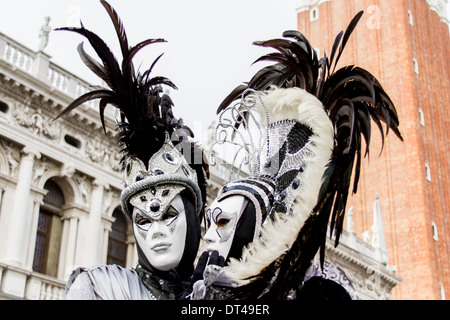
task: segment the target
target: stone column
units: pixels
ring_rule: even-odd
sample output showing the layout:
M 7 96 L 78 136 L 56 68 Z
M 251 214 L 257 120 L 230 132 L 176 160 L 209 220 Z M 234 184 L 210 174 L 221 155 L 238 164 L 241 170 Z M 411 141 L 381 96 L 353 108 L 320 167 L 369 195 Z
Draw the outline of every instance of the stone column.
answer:
M 110 188 L 107 184 L 97 178 L 93 183 L 93 189 L 91 198 L 91 202 L 89 216 L 89 225 L 88 230 L 89 246 L 88 250 L 89 256 L 88 263 L 91 265 L 97 265 L 102 263 L 102 246 L 103 234 L 102 221 L 103 199 L 105 189 Z
M 132 234 L 130 235 L 129 235 L 126 243 L 127 245 L 127 254 L 126 267 L 130 268 L 132 267 L 136 267 L 136 266 L 138 262 L 137 253 L 135 243 L 135 239 L 133 234 Z
M 388 263 L 388 255 L 386 250 L 386 246 L 384 228 L 382 213 L 381 206 L 378 195 L 375 198 L 373 209 L 373 222 L 372 229 L 373 233 L 372 240 L 372 245 L 376 248 L 378 260 L 385 265 L 389 264 Z
M 41 155 L 36 151 L 34 151 L 27 147 L 22 150 L 22 156 L 20 162 L 18 181 L 15 194 L 12 215 L 13 215 L 9 225 L 7 246 L 6 253 L 6 260 L 10 263 L 17 266 L 25 266 L 29 241 L 29 227 L 31 223 L 30 219 L 31 215 L 29 211 L 30 207 L 30 194 L 34 162 L 35 158 L 39 159 Z
M 25 267 L 30 270 L 33 268 L 33 264 L 36 242 L 37 232 L 37 228 L 39 217 L 40 208 L 43 203 L 43 199 L 44 195 L 35 196 L 32 213 L 29 218 L 31 223 L 29 230 L 30 230 L 29 234 L 30 234 L 29 238 L 28 251 Z
M 107 260 L 108 249 L 109 237 L 109 233 L 111 232 L 112 228 L 112 223 L 108 222 L 104 222 L 103 237 L 102 249 L 101 256 L 102 260 L 101 262 L 102 264 L 106 264 Z
M 78 230 L 79 218 L 80 220 L 79 214 L 75 208 L 70 209 L 66 210 L 63 219 L 63 226 L 62 245 L 58 271 L 58 278 L 60 279 L 67 280 L 70 275 L 75 267 L 75 260 Z

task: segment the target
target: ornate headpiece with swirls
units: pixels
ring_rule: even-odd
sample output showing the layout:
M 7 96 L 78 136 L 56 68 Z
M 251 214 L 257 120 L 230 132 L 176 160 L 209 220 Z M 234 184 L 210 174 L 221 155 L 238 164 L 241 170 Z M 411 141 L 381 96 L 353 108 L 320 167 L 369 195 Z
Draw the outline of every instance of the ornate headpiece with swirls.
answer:
M 248 89 L 243 93 L 240 102 L 223 110 L 220 114 L 218 124 L 216 128 L 216 140 L 212 147 L 211 154 L 211 164 L 214 165 L 217 160 L 216 155 L 221 147 L 231 145 L 236 148 L 231 161 L 231 168 L 229 178 L 230 182 L 220 191 L 219 199 L 237 191 L 244 192 L 259 200 L 255 203 L 260 207 L 261 222 L 276 213 L 291 215 L 294 201 L 312 187 L 313 182 L 306 183 L 310 171 L 316 169 L 321 173 L 331 154 L 333 135 L 332 125 L 320 102 L 311 95 L 297 88 L 285 89 L 273 88 L 265 92 Z M 249 177 L 242 179 L 238 179 L 242 172 L 247 172 Z

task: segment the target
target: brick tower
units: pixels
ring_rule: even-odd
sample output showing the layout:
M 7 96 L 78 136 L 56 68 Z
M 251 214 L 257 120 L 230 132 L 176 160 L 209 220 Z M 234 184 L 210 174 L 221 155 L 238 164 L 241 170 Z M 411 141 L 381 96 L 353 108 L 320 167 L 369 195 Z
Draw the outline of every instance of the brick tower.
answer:
M 450 225 L 449 166 L 450 150 L 449 146 L 450 110 L 450 42 L 448 21 L 445 7 L 448 0 L 369 0 L 298 0 L 298 29 L 310 40 L 312 47 L 330 52 L 336 35 L 347 26 L 354 15 L 362 9 L 366 12 L 352 36 L 341 59 L 340 65 L 356 64 L 368 70 L 379 80 L 397 107 L 404 142 L 400 142 L 393 133 L 388 135 L 381 155 L 381 139 L 379 133 L 373 130 L 369 159 L 365 159 L 357 195 L 350 197 L 348 208 L 353 207 L 354 231 L 360 236 L 366 231 L 371 230 L 373 206 L 376 197 L 381 202 L 389 267 L 395 267 L 404 281 L 394 289 L 393 299 L 450 299 Z

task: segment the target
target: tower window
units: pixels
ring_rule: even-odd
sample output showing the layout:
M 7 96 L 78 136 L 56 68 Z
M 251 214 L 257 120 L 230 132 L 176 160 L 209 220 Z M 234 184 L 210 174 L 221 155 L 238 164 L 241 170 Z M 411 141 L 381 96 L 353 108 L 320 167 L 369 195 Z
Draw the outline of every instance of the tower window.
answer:
M 413 58 L 414 70 L 415 73 L 418 74 L 419 74 L 419 68 L 417 59 Z
M 314 21 L 319 19 L 319 9 L 317 7 L 310 9 L 310 21 Z
M 414 20 L 411 10 L 408 10 L 408 16 L 409 22 L 411 26 L 414 26 Z
M 436 241 L 440 240 L 438 239 L 438 235 L 437 226 L 435 222 L 433 220 L 432 225 L 432 227 L 433 239 Z
M 423 126 L 425 126 L 424 112 L 423 111 L 420 107 L 419 109 L 419 114 L 420 124 Z
M 62 224 L 60 216 L 65 201 L 63 192 L 57 184 L 53 181 L 49 179 L 43 187 L 48 191 L 43 200 L 43 204 L 40 208 L 36 236 L 35 249 L 33 263 L 33 271 L 56 277 L 58 268 L 59 255 L 62 231 Z
M 107 260 L 107 264 L 116 264 L 126 268 L 127 239 L 127 235 L 128 225 L 125 216 L 119 208 L 114 211 L 113 216 L 116 219 L 112 225 L 112 229 L 109 234 Z
M 431 182 L 431 172 L 430 167 L 428 163 L 425 164 L 426 174 L 426 179 Z

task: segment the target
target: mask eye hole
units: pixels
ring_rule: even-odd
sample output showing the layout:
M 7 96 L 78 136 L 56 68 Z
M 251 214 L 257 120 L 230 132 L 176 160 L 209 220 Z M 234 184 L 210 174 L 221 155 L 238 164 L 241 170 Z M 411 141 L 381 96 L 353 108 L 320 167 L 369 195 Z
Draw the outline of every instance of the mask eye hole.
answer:
M 163 217 L 164 222 L 165 220 L 166 225 L 170 225 L 173 221 L 175 221 L 179 214 L 177 210 L 172 206 L 170 206 L 168 210 L 166 212 Z
M 139 225 L 150 223 L 151 222 L 147 219 L 143 217 L 139 217 L 141 218 L 138 218 L 137 223 Z
M 135 219 L 135 223 L 138 227 L 142 229 L 147 230 L 149 229 L 152 223 L 153 222 L 149 219 L 145 217 L 140 215 L 136 215 Z
M 217 221 L 217 225 L 218 229 L 221 229 L 227 226 L 230 221 L 230 219 L 225 218 L 221 218 Z

